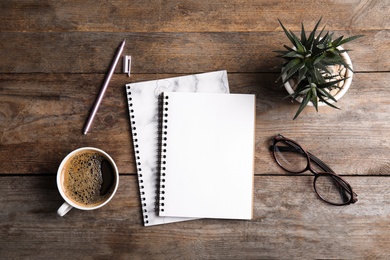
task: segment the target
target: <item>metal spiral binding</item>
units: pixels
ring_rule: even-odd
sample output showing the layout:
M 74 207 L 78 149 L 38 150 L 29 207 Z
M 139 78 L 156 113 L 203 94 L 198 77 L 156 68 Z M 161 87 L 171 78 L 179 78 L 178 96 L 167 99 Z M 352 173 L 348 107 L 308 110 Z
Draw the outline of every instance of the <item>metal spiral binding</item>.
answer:
M 164 200 L 165 188 L 166 166 L 166 159 L 167 145 L 168 115 L 169 96 L 165 93 L 164 92 L 162 101 L 161 118 L 160 122 L 161 122 L 160 134 L 161 138 L 160 159 L 160 197 L 159 202 L 160 200 L 159 207 L 160 213 L 165 211 L 164 210 Z
M 143 213 L 144 223 L 147 224 L 149 223 L 148 218 L 148 212 L 146 208 L 147 204 L 146 205 L 146 200 L 143 183 L 143 178 L 141 165 L 140 158 L 140 153 L 138 149 L 138 144 L 136 123 L 136 119 L 134 114 L 134 110 L 132 101 L 131 92 L 131 87 L 127 85 L 127 92 L 129 111 L 131 126 L 132 133 L 133 137 L 133 141 L 135 154 L 135 158 L 137 167 L 139 186 L 141 200 L 141 204 Z

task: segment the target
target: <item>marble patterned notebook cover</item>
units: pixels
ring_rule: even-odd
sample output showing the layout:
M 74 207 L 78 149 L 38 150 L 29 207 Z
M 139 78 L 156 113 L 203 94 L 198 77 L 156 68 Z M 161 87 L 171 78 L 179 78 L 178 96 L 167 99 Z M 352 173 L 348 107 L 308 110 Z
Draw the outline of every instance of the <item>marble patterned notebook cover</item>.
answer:
M 223 70 L 212 72 L 162 79 L 136 83 L 126 84 L 126 89 L 130 119 L 139 185 L 141 202 L 143 214 L 144 225 L 147 226 L 190 220 L 194 218 L 161 217 L 158 215 L 159 165 L 159 131 L 159 95 L 163 92 L 167 91 L 172 92 L 198 92 L 221 93 L 229 93 L 229 88 L 227 76 L 227 72 Z

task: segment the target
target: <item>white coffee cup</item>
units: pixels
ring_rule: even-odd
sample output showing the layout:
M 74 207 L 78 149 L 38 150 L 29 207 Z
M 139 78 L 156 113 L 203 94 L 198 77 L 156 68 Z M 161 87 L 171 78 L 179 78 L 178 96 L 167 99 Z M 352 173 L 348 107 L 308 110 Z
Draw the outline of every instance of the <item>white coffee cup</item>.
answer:
M 66 156 L 61 163 L 58 169 L 57 174 L 57 186 L 59 191 L 61 195 L 65 201 L 58 210 L 57 213 L 59 216 L 63 216 L 67 213 L 73 208 L 76 208 L 82 210 L 92 210 L 97 209 L 105 205 L 112 199 L 115 194 L 118 187 L 119 181 L 119 172 L 117 167 L 114 161 L 107 153 L 100 149 L 92 147 L 83 147 L 73 151 Z M 113 171 L 112 176 L 114 179 L 110 189 L 109 195 L 102 201 L 95 205 L 85 205 L 77 202 L 69 196 L 69 192 L 66 192 L 64 186 L 65 166 L 69 165 L 70 161 L 77 155 L 88 153 L 89 152 L 95 152 L 102 156 L 111 166 Z

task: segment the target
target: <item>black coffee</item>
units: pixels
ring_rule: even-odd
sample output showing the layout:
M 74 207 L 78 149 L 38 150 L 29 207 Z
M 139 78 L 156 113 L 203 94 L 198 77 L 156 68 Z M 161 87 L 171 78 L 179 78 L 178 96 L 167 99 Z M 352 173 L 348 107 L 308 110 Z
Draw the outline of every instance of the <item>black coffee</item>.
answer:
M 85 206 L 91 207 L 99 205 L 109 198 L 114 189 L 115 179 L 115 174 L 112 166 L 106 158 L 99 153 L 94 151 L 84 151 L 75 155 L 68 161 L 64 167 L 63 189 L 65 192 L 66 196 L 76 203 Z

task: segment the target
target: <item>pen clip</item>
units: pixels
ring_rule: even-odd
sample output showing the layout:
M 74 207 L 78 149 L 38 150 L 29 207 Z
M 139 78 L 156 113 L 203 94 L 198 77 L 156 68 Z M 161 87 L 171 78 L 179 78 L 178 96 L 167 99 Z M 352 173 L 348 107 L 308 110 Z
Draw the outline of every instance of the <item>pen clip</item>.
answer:
M 128 75 L 128 77 L 130 77 L 131 69 L 131 56 L 127 55 L 123 57 L 123 73 L 127 73 Z

